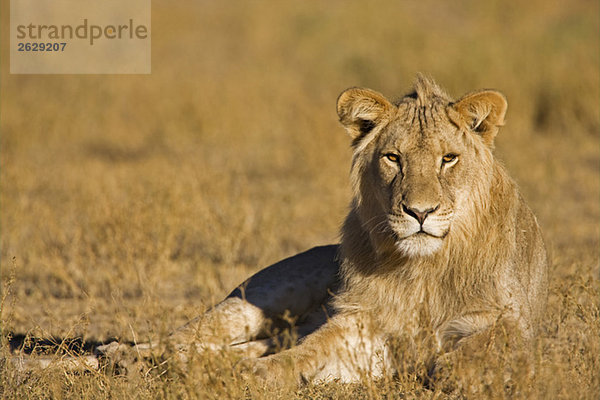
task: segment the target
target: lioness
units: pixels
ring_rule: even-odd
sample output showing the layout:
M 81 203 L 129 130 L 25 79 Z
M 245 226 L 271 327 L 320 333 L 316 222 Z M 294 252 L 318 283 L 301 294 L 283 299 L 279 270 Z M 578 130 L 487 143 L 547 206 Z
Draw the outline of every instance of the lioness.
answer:
M 297 380 L 328 380 L 355 381 L 366 375 L 374 377 L 395 372 L 400 364 L 395 339 L 420 351 L 430 346 L 430 376 L 440 372 L 453 354 L 477 351 L 497 327 L 526 344 L 536 337 L 536 329 L 547 299 L 547 257 L 539 226 L 512 179 L 492 154 L 494 139 L 504 121 L 508 103 L 501 93 L 491 90 L 475 91 L 454 101 L 431 80 L 419 74 L 413 91 L 394 104 L 372 89 L 351 88 L 340 94 L 336 106 L 340 121 L 352 139 L 351 181 L 353 193 L 350 211 L 342 227 L 341 244 L 315 248 L 260 271 L 204 315 L 174 335 L 175 340 L 186 341 L 193 332 L 198 348 L 207 348 L 224 342 L 253 356 L 242 363 L 254 374 L 273 381 L 290 374 Z M 272 335 L 291 321 L 296 328 L 290 348 L 268 356 L 285 338 Z

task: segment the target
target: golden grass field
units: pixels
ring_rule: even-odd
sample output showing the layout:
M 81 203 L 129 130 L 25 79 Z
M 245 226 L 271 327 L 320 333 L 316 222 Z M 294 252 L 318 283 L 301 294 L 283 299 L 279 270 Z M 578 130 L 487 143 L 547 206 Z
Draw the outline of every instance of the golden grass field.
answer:
M 249 391 L 231 369 L 234 360 L 226 353 L 184 364 L 149 365 L 146 372 L 124 376 L 104 372 L 68 373 L 60 365 L 22 373 L 9 362 L 11 336 L 75 338 L 97 343 L 112 338 L 133 342 L 161 336 L 218 301 L 245 278 L 270 263 L 316 245 L 336 242 L 349 200 L 350 141 L 338 123 L 334 105 L 339 92 L 350 86 L 367 86 L 394 98 L 408 92 L 418 70 L 432 76 L 457 97 L 476 88 L 492 87 L 501 90 L 509 100 L 507 122 L 496 140 L 496 154 L 507 166 L 540 221 L 551 256 L 549 305 L 542 327 L 535 378 L 517 392 L 508 395 L 497 382 L 483 379 L 463 395 L 467 398 L 597 399 L 600 394 L 599 238 L 600 204 L 600 63 L 599 6 L 597 1 L 460 2 L 308 1 L 152 2 L 152 75 L 9 75 L 7 6 L 3 2 L 0 149 L 0 197 L 2 292 L 0 370 L 0 393 L 3 398 L 270 398 L 275 396 L 305 398 L 445 398 L 445 393 L 426 389 L 410 375 L 357 385 L 308 385 L 295 392 Z

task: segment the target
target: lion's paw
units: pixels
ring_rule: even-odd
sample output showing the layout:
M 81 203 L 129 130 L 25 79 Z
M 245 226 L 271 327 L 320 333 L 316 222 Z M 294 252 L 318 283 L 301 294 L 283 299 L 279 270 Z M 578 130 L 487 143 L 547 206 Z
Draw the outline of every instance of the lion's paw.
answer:
M 121 344 L 115 341 L 105 345 L 99 346 L 95 349 L 94 354 L 98 359 L 103 367 L 119 374 L 129 374 L 136 370 L 140 360 L 139 354 L 134 347 L 126 344 Z
M 282 388 L 287 387 L 289 388 L 297 386 L 297 379 L 295 379 L 294 368 L 279 357 L 275 355 L 261 358 L 250 358 L 242 359 L 235 368 L 239 373 L 247 382 L 253 382 L 258 386 L 270 388 Z

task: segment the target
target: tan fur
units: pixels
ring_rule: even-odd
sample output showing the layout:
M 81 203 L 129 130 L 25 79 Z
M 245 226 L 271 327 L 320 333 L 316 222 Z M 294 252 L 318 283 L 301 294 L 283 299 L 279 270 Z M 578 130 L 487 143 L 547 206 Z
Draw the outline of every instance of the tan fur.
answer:
M 364 373 L 375 376 L 392 371 L 397 363 L 389 345 L 397 338 L 407 338 L 423 351 L 419 338 L 428 333 L 437 340 L 437 347 L 429 350 L 434 354 L 468 347 L 470 338 L 500 324 L 514 327 L 514 333 L 527 342 L 533 339 L 545 305 L 547 285 L 547 259 L 539 228 L 533 215 L 520 196 L 516 185 L 492 154 L 493 141 L 504 120 L 507 102 L 499 92 L 487 90 L 471 93 L 455 102 L 430 79 L 419 75 L 414 92 L 393 105 L 378 93 L 365 89 L 349 89 L 340 96 L 337 107 L 340 120 L 353 140 L 354 152 L 351 174 L 353 193 L 352 208 L 343 226 L 340 253 L 342 284 L 333 302 L 336 313 L 326 324 L 296 347 L 253 363 L 254 370 L 271 380 L 280 375 L 287 359 L 293 361 L 295 375 L 310 379 L 340 378 L 344 380 L 356 380 Z M 422 229 L 436 237 L 416 232 L 420 222 L 406 210 L 435 210 L 426 215 Z M 442 158 L 447 154 L 458 155 L 455 163 L 443 163 Z M 393 153 L 399 157 L 399 162 L 390 161 L 385 155 Z
M 200 319 L 183 330 L 199 348 L 209 348 L 211 343 L 248 347 L 252 357 L 276 351 L 272 335 L 294 324 L 300 344 L 287 350 L 261 358 L 249 358 L 240 365 L 253 375 L 276 381 L 291 375 L 294 379 L 355 381 L 363 377 L 398 372 L 411 355 L 433 363 L 432 374 L 440 374 L 452 354 L 471 354 L 481 348 L 482 338 L 500 327 L 519 341 L 533 341 L 545 305 L 547 286 L 547 258 L 538 223 L 518 192 L 517 186 L 492 153 L 493 142 L 506 113 L 507 103 L 503 95 L 493 90 L 474 91 L 455 102 L 429 78 L 418 76 L 414 91 L 393 105 L 382 95 L 368 89 L 351 88 L 341 94 L 336 105 L 340 120 L 353 142 L 351 181 L 353 193 L 351 209 L 343 225 L 341 245 L 313 249 L 261 271 Z

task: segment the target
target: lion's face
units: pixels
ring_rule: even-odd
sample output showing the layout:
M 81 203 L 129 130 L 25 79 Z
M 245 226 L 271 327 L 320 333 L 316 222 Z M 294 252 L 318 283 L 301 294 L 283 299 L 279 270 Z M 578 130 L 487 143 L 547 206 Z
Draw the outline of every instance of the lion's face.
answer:
M 351 89 L 343 93 L 338 102 L 339 117 L 354 139 L 353 183 L 355 187 L 355 203 L 364 228 L 376 246 L 392 245 L 395 250 L 409 257 L 432 255 L 441 248 L 456 223 L 468 216 L 469 206 L 487 176 L 491 158 L 490 147 L 498 126 L 503 120 L 506 104 L 503 96 L 496 92 L 481 92 L 465 97 L 469 104 L 453 103 L 436 87 L 423 86 L 431 83 L 424 81 L 413 96 L 408 96 L 395 106 L 377 93 L 361 89 Z
M 455 139 L 458 135 L 455 127 L 446 122 L 439 131 L 423 133 L 418 127 L 396 120 L 385 128 L 374 150 L 371 164 L 372 174 L 377 181 L 375 190 L 381 192 L 376 196 L 379 207 L 385 214 L 389 231 L 395 236 L 395 243 L 399 250 L 409 255 L 422 255 L 431 254 L 441 247 L 442 242 L 451 229 L 456 197 L 460 195 L 464 160 L 460 158 L 465 152 L 465 146 Z

